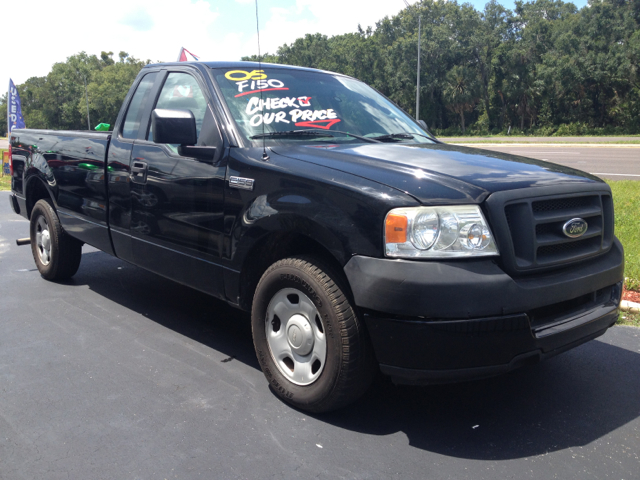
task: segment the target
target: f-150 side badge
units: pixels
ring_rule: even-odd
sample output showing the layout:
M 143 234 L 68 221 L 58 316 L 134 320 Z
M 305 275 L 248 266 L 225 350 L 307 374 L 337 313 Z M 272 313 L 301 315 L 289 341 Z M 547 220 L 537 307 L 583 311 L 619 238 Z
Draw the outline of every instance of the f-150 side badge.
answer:
M 229 179 L 229 186 L 235 188 L 249 190 L 253 190 L 255 180 L 254 179 L 232 176 Z

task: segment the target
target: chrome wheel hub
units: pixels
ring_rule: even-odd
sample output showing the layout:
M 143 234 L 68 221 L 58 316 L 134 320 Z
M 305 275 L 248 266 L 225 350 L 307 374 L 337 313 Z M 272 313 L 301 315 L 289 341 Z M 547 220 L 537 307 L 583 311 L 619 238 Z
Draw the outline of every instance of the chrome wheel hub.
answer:
M 313 350 L 314 342 L 314 333 L 310 324 L 304 316 L 299 314 L 297 314 L 292 316 L 289 320 L 287 328 L 287 338 L 291 349 L 299 355 L 304 356 L 308 354 Z
M 326 340 L 319 312 L 311 300 L 302 291 L 292 288 L 279 290 L 268 305 L 265 326 L 265 332 L 271 355 L 281 373 L 292 382 L 298 385 L 308 385 L 314 382 L 320 375 L 324 368 L 326 357 Z
M 44 217 L 39 217 L 37 221 L 36 230 L 36 244 L 40 260 L 43 265 L 48 265 L 51 259 L 51 239 L 48 225 Z

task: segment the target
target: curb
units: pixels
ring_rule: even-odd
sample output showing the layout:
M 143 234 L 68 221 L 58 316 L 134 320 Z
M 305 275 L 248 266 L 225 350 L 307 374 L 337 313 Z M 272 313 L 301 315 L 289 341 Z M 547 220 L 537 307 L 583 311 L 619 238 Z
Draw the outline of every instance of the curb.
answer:
M 634 313 L 640 313 L 640 303 L 630 302 L 631 301 L 622 300 L 620 303 L 620 310 L 627 312 Z

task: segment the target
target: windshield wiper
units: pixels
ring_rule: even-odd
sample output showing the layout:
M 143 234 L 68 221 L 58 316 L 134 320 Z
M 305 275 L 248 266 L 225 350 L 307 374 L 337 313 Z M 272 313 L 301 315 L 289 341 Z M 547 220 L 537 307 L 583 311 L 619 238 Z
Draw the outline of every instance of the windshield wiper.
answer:
M 305 130 L 292 130 L 288 131 L 282 131 L 266 132 L 261 134 L 257 134 L 250 137 L 252 139 L 264 138 L 273 137 L 285 137 L 308 136 L 320 136 L 324 137 L 329 136 L 333 136 L 322 132 L 317 131 Z
M 405 139 L 413 139 L 414 136 L 420 136 L 432 140 L 432 138 L 418 133 L 412 133 L 405 132 L 401 133 L 395 133 L 376 136 L 374 137 L 369 137 L 376 140 L 381 141 L 391 141 Z
M 280 137 L 280 138 L 304 136 L 323 137 L 334 137 L 338 134 L 350 136 L 370 143 L 379 143 L 379 140 L 372 138 L 363 137 L 358 135 L 343 131 L 335 130 L 323 132 L 315 130 L 291 130 L 289 131 L 281 131 L 267 132 L 260 134 L 254 135 L 249 138 L 253 139 L 275 137 Z

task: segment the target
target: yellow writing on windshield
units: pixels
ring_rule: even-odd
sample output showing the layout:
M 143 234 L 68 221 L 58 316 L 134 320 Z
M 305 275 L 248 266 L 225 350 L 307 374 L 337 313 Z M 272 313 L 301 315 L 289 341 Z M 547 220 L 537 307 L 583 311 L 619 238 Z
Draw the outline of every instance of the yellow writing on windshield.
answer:
M 232 70 L 225 73 L 225 78 L 234 82 L 249 80 L 263 80 L 267 78 L 267 74 L 264 73 L 264 70 L 254 70 L 249 72 L 242 70 Z

